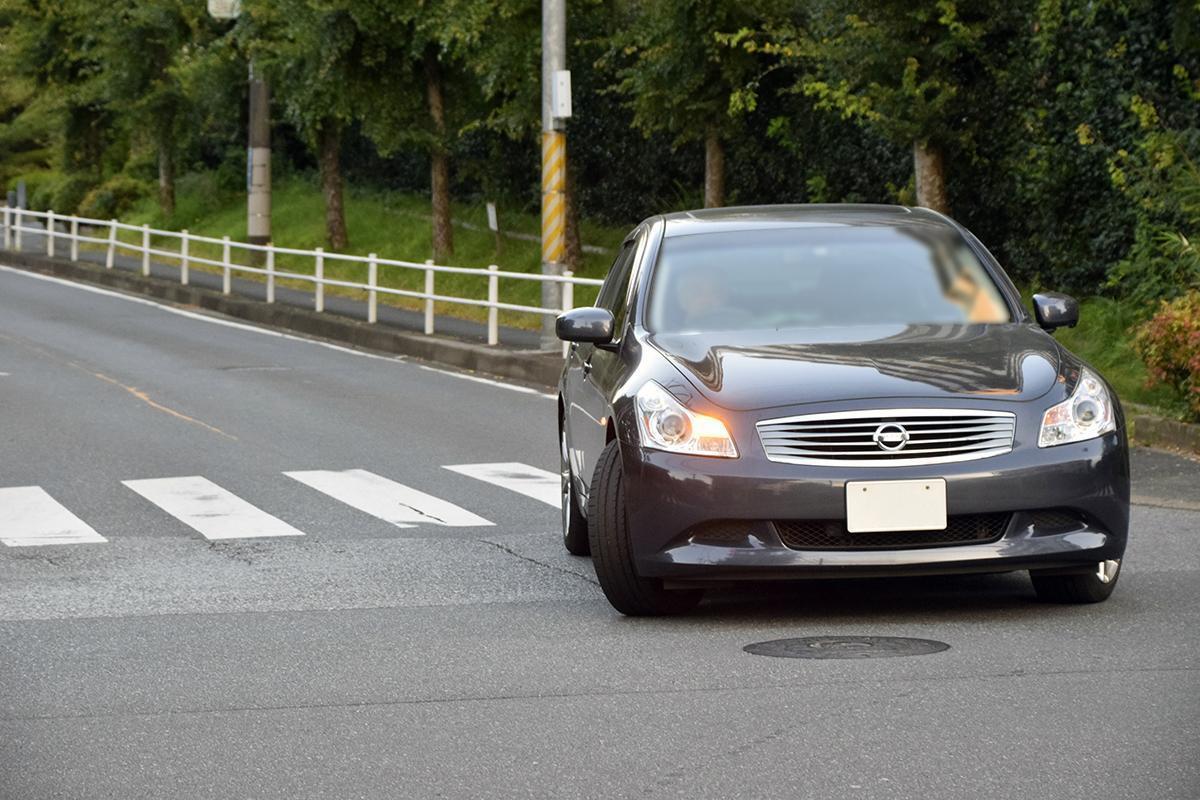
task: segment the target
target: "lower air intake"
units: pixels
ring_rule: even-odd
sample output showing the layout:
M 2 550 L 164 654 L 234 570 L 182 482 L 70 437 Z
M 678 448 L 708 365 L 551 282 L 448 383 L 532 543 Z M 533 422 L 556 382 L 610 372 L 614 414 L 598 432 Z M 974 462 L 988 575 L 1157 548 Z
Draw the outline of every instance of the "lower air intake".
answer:
M 778 535 L 787 547 L 799 550 L 844 550 L 893 549 L 986 543 L 1000 538 L 1008 526 L 1012 514 L 1006 513 L 949 515 L 946 530 L 891 532 L 851 533 L 846 529 L 845 520 L 782 520 L 774 523 Z

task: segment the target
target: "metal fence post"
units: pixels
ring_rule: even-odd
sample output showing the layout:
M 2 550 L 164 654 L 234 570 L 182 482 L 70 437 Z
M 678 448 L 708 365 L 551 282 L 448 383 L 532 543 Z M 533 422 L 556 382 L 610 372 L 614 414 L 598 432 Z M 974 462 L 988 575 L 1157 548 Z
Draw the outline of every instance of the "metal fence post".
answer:
M 150 276 L 150 234 L 148 224 L 142 225 L 142 276 Z
M 55 215 L 53 210 L 48 210 L 46 220 L 46 256 L 53 258 L 55 254 Z
M 425 293 L 427 297 L 425 301 L 424 326 L 424 333 L 428 335 L 434 333 L 434 301 L 431 296 L 434 294 L 435 280 L 435 274 L 433 270 L 427 268 L 433 265 L 433 261 L 430 259 L 425 261 L 427 267 L 425 274 Z
M 110 227 L 109 240 L 105 263 L 106 269 L 112 269 L 114 265 L 116 241 L 117 239 L 117 223 L 116 219 L 110 219 Z
M 487 326 L 487 344 L 492 345 L 498 344 L 498 315 L 499 309 L 495 306 L 498 302 L 498 277 L 495 273 L 499 270 L 496 264 L 490 264 L 487 268 L 489 272 L 488 281 L 488 300 L 489 304 Z
M 223 236 L 223 286 L 222 290 L 223 294 L 228 295 L 231 293 L 231 274 L 230 251 L 230 236 Z
M 21 252 L 22 248 L 22 234 L 23 216 L 22 211 L 19 206 L 16 213 L 15 242 L 15 252 Z
M 70 238 L 71 242 L 70 249 L 71 262 L 78 262 L 79 244 L 79 222 L 77 217 L 72 216 L 70 224 Z
M 187 229 L 181 230 L 180 259 L 180 279 L 182 285 L 188 285 L 189 281 L 189 233 Z
M 561 274 L 566 280 L 562 282 L 561 287 L 562 308 L 563 312 L 569 311 L 574 307 L 573 294 L 574 285 L 570 280 L 573 276 L 573 271 L 567 270 Z M 562 350 L 564 358 L 568 355 L 569 343 L 563 340 L 562 346 Z
M 377 322 L 377 298 L 378 270 L 377 257 L 376 253 L 370 253 L 368 257 L 368 309 L 367 322 L 372 324 Z
M 275 252 L 273 248 L 273 243 L 267 242 L 266 261 L 267 280 L 266 289 L 266 303 L 275 303 Z
M 314 311 L 319 313 L 324 311 L 324 251 L 322 247 L 316 247 L 315 252 Z
M 6 204 L 3 209 L 3 245 L 6 250 L 11 249 L 12 242 L 11 223 L 11 210 Z

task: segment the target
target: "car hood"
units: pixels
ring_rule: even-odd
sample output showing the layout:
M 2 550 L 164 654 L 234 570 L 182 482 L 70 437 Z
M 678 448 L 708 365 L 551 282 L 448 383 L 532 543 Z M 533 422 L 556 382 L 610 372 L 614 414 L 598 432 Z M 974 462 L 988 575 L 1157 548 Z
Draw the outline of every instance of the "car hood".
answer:
M 1033 400 L 1046 394 L 1058 380 L 1061 352 L 1052 338 L 1034 326 L 1018 323 L 998 325 L 954 325 L 882 326 L 707 333 L 651 334 L 650 343 L 680 369 L 712 403 L 731 410 L 749 410 L 808 403 L 879 398 Z

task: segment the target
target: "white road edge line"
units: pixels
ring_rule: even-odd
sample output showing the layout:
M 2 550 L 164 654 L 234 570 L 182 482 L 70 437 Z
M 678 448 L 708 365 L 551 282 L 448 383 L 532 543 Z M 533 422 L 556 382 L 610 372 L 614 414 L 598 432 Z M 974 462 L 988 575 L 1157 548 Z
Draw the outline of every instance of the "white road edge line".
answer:
M 0 488 L 0 542 L 7 546 L 37 546 L 107 542 L 105 538 L 63 506 L 39 486 Z
M 538 391 L 532 388 L 513 384 L 508 384 L 474 375 L 441 369 L 421 364 L 417 364 L 421 369 L 461 379 L 489 385 L 496 386 L 517 392 L 550 399 L 557 399 L 557 395 Z
M 189 311 L 164 303 L 65 279 L 41 274 L 0 264 L 0 271 L 67 286 L 156 308 L 184 317 L 222 326 L 319 346 L 335 351 L 385 362 L 407 364 L 407 359 L 401 356 L 384 356 L 312 338 L 305 337 Z M 421 365 L 416 365 L 426 370 L 454 377 L 465 379 L 521 393 L 553 399 L 557 395 L 540 392 L 531 388 L 452 371 Z
M 303 532 L 249 503 L 202 476 L 121 481 L 125 486 L 211 540 L 288 536 L 304 536 Z
M 351 469 L 342 471 L 315 470 L 287 472 L 282 474 L 343 503 L 401 528 L 410 528 L 422 523 L 453 527 L 492 526 L 491 522 L 449 502 L 362 469 Z
M 447 465 L 442 468 L 524 495 L 556 508 L 562 506 L 561 479 L 558 474 L 544 470 L 519 462 L 500 462 L 475 464 Z

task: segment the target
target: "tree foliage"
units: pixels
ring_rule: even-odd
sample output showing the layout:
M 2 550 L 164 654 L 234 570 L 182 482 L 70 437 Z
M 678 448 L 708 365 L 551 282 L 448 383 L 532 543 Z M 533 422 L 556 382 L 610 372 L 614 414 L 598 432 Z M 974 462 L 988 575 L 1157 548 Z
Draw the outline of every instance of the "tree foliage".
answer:
M 1193 281 L 1200 235 L 1195 199 L 1200 127 L 1200 8 L 1195 0 L 820 0 L 799 4 L 775 0 L 569 0 L 568 62 L 573 74 L 575 116 L 568 127 L 570 167 L 578 210 L 602 221 L 628 223 L 666 209 L 700 205 L 723 193 L 744 202 L 940 202 L 981 236 L 1021 282 L 1070 290 L 1119 294 L 1146 302 L 1179 294 Z M 165 207 L 164 173 L 206 171 L 231 193 L 244 184 L 246 79 L 250 59 L 273 83 L 273 162 L 277 171 L 313 171 L 329 208 L 340 208 L 340 183 L 427 192 L 432 200 L 431 252 L 446 257 L 453 246 L 450 197 L 487 197 L 532 211 L 539 203 L 540 2 L 530 0 L 248 0 L 237 24 L 213 22 L 193 0 L 152 0 L 115 6 L 94 0 L 0 0 L 0 177 L 7 187 L 23 177 L 38 202 L 73 211 L 86 197 L 126 200 L 157 181 Z M 336 246 L 336 214 L 328 213 L 330 241 Z

